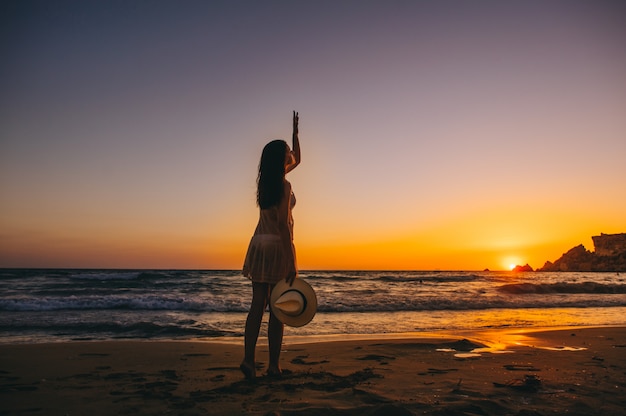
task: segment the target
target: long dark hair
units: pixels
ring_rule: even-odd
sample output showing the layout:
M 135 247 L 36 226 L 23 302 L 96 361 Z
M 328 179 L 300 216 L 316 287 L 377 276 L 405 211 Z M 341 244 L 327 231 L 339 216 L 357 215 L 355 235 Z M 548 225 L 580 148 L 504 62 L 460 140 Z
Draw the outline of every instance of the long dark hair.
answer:
M 257 204 L 262 210 L 277 205 L 281 202 L 283 195 L 285 172 L 285 161 L 287 149 L 287 143 L 283 140 L 273 140 L 264 147 L 259 165 L 259 170 L 257 180 Z

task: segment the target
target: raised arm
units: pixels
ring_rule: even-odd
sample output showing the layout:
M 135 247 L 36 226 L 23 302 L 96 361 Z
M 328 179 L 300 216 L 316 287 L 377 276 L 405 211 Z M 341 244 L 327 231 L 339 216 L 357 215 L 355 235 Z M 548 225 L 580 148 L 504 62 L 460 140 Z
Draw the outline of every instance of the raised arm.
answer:
M 301 154 L 298 134 L 298 130 L 299 116 L 297 111 L 293 111 L 293 122 L 292 145 L 292 150 L 291 152 L 293 156 L 293 162 L 286 166 L 286 174 L 294 169 L 300 164 L 301 158 Z

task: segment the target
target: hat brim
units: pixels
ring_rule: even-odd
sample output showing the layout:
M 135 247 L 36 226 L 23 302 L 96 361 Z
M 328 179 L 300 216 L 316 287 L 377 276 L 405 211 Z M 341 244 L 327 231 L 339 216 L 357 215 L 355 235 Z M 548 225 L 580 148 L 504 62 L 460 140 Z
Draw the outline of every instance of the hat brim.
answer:
M 272 291 L 270 299 L 270 306 L 273 314 L 282 322 L 286 325 L 294 327 L 300 327 L 305 325 L 311 321 L 316 313 L 317 307 L 317 300 L 316 295 L 313 289 L 306 281 L 296 278 L 291 286 L 284 280 L 279 281 L 275 286 Z M 304 310 L 298 316 L 293 316 L 286 314 L 279 309 L 274 307 L 275 302 L 283 295 L 283 293 L 290 290 L 295 290 L 301 293 L 306 300 L 306 304 Z

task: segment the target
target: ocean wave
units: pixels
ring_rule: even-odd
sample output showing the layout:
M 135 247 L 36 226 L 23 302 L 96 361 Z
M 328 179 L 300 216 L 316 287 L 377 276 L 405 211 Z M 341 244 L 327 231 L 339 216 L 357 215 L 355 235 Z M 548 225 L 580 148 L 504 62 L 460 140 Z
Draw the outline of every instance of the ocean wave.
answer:
M 414 282 L 427 284 L 428 283 L 436 283 L 459 282 L 470 282 L 481 278 L 480 276 L 469 274 L 471 275 L 435 275 L 428 274 L 424 275 L 407 276 L 399 275 L 384 275 L 379 277 L 380 280 L 395 283 Z
M 66 276 L 73 280 L 97 280 L 101 281 L 118 280 L 126 281 L 131 280 L 155 280 L 176 278 L 179 279 L 196 279 L 202 272 L 171 270 L 80 270 L 72 273 Z
M 175 311 L 179 310 L 201 312 L 216 312 L 247 311 L 244 306 L 226 298 L 209 299 L 159 296 L 155 295 L 138 297 L 120 296 L 87 296 L 81 297 L 77 296 L 46 298 L 10 298 L 0 300 L 0 311 L 50 311 L 73 310 L 153 310 Z
M 525 279 L 507 273 L 507 281 L 502 281 L 496 273 L 453 272 L 333 271 L 328 272 L 304 271 L 301 276 L 312 284 L 318 298 L 319 312 L 373 312 L 471 310 L 500 308 L 609 307 L 626 305 L 626 283 L 615 278 L 614 274 L 537 274 Z M 237 313 L 248 311 L 251 296 L 250 283 L 236 271 L 123 270 L 27 270 L 23 271 L 10 271 L 13 277 L 0 280 L 0 311 L 20 312 L 55 311 L 127 311 L 187 311 L 191 314 L 216 312 Z
M 173 323 L 169 324 L 163 324 L 151 322 L 137 322 L 123 323 L 109 322 L 105 323 L 99 322 L 93 322 L 57 323 L 45 324 L 34 322 L 31 324 L 23 324 L 18 328 L 11 326 L 0 325 L 0 331 L 5 332 L 13 331 L 32 332 L 51 331 L 56 336 L 63 336 L 80 335 L 83 337 L 97 338 L 97 334 L 108 334 L 113 338 L 142 338 L 175 337 L 193 336 L 194 337 L 217 337 L 231 335 L 237 335 L 231 332 L 204 327 L 195 327 Z
M 330 281 L 343 282 L 350 281 L 365 280 L 362 276 L 350 274 L 336 274 L 332 273 L 318 274 L 307 272 L 300 272 L 299 277 L 307 280 L 308 281 Z
M 600 307 L 617 307 L 626 306 L 626 298 L 618 299 L 563 299 L 557 302 L 546 300 L 522 302 L 511 302 L 504 299 L 479 300 L 471 301 L 447 301 L 443 300 L 435 302 L 399 302 L 391 304 L 360 304 L 360 305 L 340 303 L 320 303 L 317 310 L 321 312 L 340 313 L 354 312 L 365 313 L 388 312 L 459 311 L 503 309 L 515 309 L 522 308 L 531 309 L 544 308 L 548 309 L 557 308 L 577 308 Z
M 84 272 L 73 274 L 69 277 L 72 279 L 81 280 L 97 280 L 101 281 L 110 280 L 133 280 L 138 278 L 144 273 L 138 272 L 119 272 L 104 271 L 100 272 Z
M 622 284 L 605 284 L 586 281 L 588 282 L 574 283 L 561 282 L 555 283 L 543 283 L 539 284 L 527 283 L 509 284 L 498 287 L 498 291 L 510 294 L 598 294 L 626 294 L 626 285 Z
M 299 275 L 308 281 L 338 282 L 355 281 L 363 282 L 364 281 L 378 281 L 394 283 L 408 283 L 412 282 L 423 283 L 467 282 L 484 278 L 475 274 L 457 274 L 448 272 L 444 273 L 440 273 L 426 272 L 414 274 L 405 272 L 399 272 L 395 273 L 391 272 L 340 272 L 324 273 L 304 272 Z
M 613 292 L 599 291 L 592 293 L 597 294 L 615 293 L 615 296 L 590 296 L 585 292 L 563 289 L 559 292 L 554 292 L 555 288 L 551 286 L 552 293 L 568 293 L 572 296 L 555 298 L 546 295 L 545 289 L 529 288 L 518 285 L 507 285 L 508 294 L 520 294 L 539 293 L 535 290 L 544 290 L 544 296 L 537 297 L 519 296 L 483 296 L 477 295 L 470 298 L 466 295 L 458 298 L 452 295 L 430 296 L 414 296 L 410 294 L 386 293 L 362 289 L 353 291 L 318 292 L 318 311 L 323 312 L 384 312 L 417 311 L 470 310 L 487 309 L 520 308 L 588 307 L 592 306 L 601 307 L 626 306 L 626 287 L 616 288 Z M 247 312 L 249 307 L 249 299 L 244 297 L 224 296 L 128 295 L 113 295 L 105 296 L 87 295 L 85 296 L 50 297 L 11 297 L 0 300 L 0 311 L 14 312 L 120 310 L 139 311 L 182 311 L 198 313 L 225 312 Z

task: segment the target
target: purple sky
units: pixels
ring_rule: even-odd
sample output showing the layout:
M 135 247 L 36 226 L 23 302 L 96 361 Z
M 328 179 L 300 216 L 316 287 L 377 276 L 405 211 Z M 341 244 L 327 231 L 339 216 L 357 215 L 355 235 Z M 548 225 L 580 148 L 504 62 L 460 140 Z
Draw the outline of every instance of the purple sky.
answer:
M 264 143 L 276 137 L 289 138 L 291 110 L 300 111 L 303 164 L 289 176 L 297 195 L 296 238 L 301 268 L 498 268 L 508 261 L 532 262 L 535 268 L 581 242 L 592 249 L 590 235 L 626 231 L 626 3 L 618 1 L 292 1 L 286 2 L 202 1 L 4 1 L 0 6 L 2 62 L 0 66 L 0 266 L 238 268 L 257 218 L 254 196 L 257 163 Z

